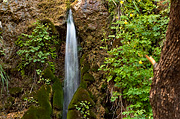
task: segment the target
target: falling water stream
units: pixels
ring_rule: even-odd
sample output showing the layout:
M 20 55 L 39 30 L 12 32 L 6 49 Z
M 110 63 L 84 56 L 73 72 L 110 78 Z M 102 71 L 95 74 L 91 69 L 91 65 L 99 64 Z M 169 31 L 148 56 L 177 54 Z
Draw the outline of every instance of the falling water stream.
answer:
M 66 42 L 65 62 L 65 73 L 64 90 L 64 96 L 63 113 L 63 119 L 67 119 L 67 116 L 68 106 L 74 94 L 78 87 L 80 82 L 79 73 L 78 55 L 77 50 L 77 45 L 76 32 L 73 20 L 72 12 L 70 9 L 69 12 L 67 23 L 67 27 Z

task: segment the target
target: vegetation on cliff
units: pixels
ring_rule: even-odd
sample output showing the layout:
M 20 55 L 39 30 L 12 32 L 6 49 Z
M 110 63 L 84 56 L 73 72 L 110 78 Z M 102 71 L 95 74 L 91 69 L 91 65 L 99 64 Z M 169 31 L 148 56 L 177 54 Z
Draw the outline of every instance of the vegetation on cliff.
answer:
M 20 57 L 21 61 L 18 66 L 18 70 L 21 71 L 22 76 L 25 75 L 29 75 L 28 73 L 34 74 L 33 75 L 36 80 L 38 78 L 36 77 L 41 78 L 42 72 L 46 67 L 50 65 L 53 71 L 55 68 L 53 62 L 49 61 L 52 59 L 55 59 L 57 55 L 56 54 L 56 47 L 55 47 L 58 42 L 56 41 L 55 36 L 51 35 L 53 33 L 50 31 L 54 31 L 54 27 L 49 27 L 52 26 L 52 22 L 50 25 L 48 24 L 43 25 L 42 23 L 38 22 L 35 23 L 36 26 L 32 33 L 30 34 L 32 35 L 26 34 L 22 34 L 16 42 L 20 49 L 17 52 L 17 53 Z
M 8 83 L 9 77 L 6 73 L 3 68 L 1 58 L 0 61 L 0 80 L 1 94 L 2 94 L 4 87 L 5 86 L 6 86 L 6 90 L 8 94 Z M 5 55 L 3 47 L 3 40 L 2 42 L 3 39 L 1 35 L 1 29 L 0 32 L 0 58 Z
M 108 53 L 110 57 L 105 58 L 104 66 L 103 64 L 100 69 L 106 71 L 106 79 L 108 83 L 113 83 L 114 90 L 111 96 L 111 101 L 115 101 L 118 102 L 121 108 L 120 113 L 121 117 L 128 118 L 126 119 L 132 118 L 136 119 L 145 118 L 152 118 L 152 110 L 149 101 L 149 95 L 151 82 L 151 78 L 153 75 L 153 68 L 145 57 L 145 55 L 152 55 L 157 62 L 160 57 L 160 54 L 163 40 L 165 40 L 165 34 L 168 22 L 169 7 L 161 8 L 160 5 L 163 4 L 168 4 L 168 0 L 166 1 L 160 2 L 149 0 L 108 0 L 109 10 L 111 14 L 112 20 L 111 26 L 112 32 L 108 39 L 103 39 L 104 42 L 111 42 L 112 46 L 107 46 L 102 49 L 108 49 Z M 123 109 L 123 105 L 128 105 L 127 106 L 126 109 Z M 129 101 L 124 104 L 124 100 Z M 115 42 L 119 40 L 121 42 Z
M 79 36 L 82 52 L 79 54 L 83 54 L 80 60 L 81 69 L 81 83 L 69 106 L 68 115 L 68 119 L 90 118 L 90 119 L 101 118 L 123 118 L 127 119 L 131 118 L 137 119 L 152 118 L 152 110 L 149 101 L 149 95 L 152 73 L 153 68 L 145 57 L 145 55 L 152 55 L 157 62 L 159 58 L 162 46 L 168 21 L 169 10 L 168 5 L 170 0 L 97 0 L 77 1 L 72 4 L 78 3 L 79 8 L 77 11 L 73 9 L 75 14 L 74 19 L 76 23 L 77 30 L 80 34 Z M 20 97 L 29 103 L 31 105 L 28 110 L 23 117 L 25 119 L 39 119 L 62 118 L 63 98 L 63 88 L 62 81 L 54 75 L 56 73 L 61 75 L 63 68 L 63 60 L 57 60 L 64 58 L 62 41 L 57 38 L 59 34 L 55 29 L 59 28 L 63 38 L 65 38 L 65 21 L 62 25 L 57 21 L 61 20 L 65 20 L 65 9 L 71 7 L 71 2 L 75 0 L 67 0 L 66 5 L 62 5 L 63 1 L 53 1 L 45 0 L 40 2 L 36 5 L 42 13 L 38 14 L 42 19 L 29 27 L 26 33 L 22 34 L 16 42 L 16 46 L 18 66 L 14 70 L 18 69 L 16 77 L 27 81 L 22 82 L 23 86 L 16 86 L 16 85 L 9 90 L 9 95 L 13 97 L 7 97 L 5 107 L 2 106 L 0 100 L 0 111 L 4 109 L 11 109 L 14 102 L 17 102 L 17 98 L 20 94 L 24 96 Z M 2 85 L 1 94 L 4 86 L 8 86 L 8 77 L 0 60 L 0 88 Z M 4 57 L 5 53 L 3 47 L 0 48 L 0 57 Z M 111 22 L 110 30 L 105 33 L 105 27 Z M 109 34 L 101 43 L 102 33 Z M 108 14 L 106 11 L 108 7 L 110 22 L 105 22 L 108 18 Z M 19 16 L 18 22 L 25 21 L 25 17 L 23 19 Z M 7 70 L 9 74 L 13 76 L 12 70 Z M 106 57 L 103 66 L 102 63 L 103 57 Z M 107 102 L 109 97 L 111 97 L 111 103 Z M 0 46 L 3 44 L 0 37 Z M 60 69 L 55 69 L 61 65 L 62 65 Z M 97 71 L 101 64 L 100 68 L 101 72 Z M 102 45 L 106 46 L 99 50 Z M 105 76 L 105 80 L 102 79 L 103 76 Z M 103 70 L 106 74 L 102 74 Z M 31 97 L 27 97 L 30 95 L 34 95 Z M 33 88 L 38 90 L 33 91 Z M 5 20 L 3 24 L 5 27 Z M 104 93 L 109 91 L 111 93 Z M 106 7 L 100 5 L 106 5 Z M 56 23 L 56 27 L 53 25 Z

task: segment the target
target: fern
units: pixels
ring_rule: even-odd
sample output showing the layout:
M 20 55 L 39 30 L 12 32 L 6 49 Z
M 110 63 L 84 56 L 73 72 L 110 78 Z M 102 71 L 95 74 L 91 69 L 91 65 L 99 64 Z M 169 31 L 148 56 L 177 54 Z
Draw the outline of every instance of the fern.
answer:
M 2 93 L 2 92 L 6 84 L 7 91 L 8 89 L 8 82 L 9 78 L 5 71 L 4 70 L 1 64 L 0 65 L 0 77 L 2 89 L 1 87 L 1 95 Z

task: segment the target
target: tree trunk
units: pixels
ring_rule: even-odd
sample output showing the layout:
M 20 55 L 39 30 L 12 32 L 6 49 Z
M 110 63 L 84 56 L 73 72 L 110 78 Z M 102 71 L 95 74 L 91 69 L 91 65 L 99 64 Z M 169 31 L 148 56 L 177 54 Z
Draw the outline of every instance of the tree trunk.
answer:
M 154 69 L 154 77 L 153 82 L 151 86 L 150 97 L 150 102 L 152 106 L 154 119 L 180 119 L 180 0 L 171 0 L 170 16 L 170 20 L 168 25 L 168 29 L 166 35 L 166 41 L 164 42 L 164 46 L 162 50 L 161 57 L 158 65 Z

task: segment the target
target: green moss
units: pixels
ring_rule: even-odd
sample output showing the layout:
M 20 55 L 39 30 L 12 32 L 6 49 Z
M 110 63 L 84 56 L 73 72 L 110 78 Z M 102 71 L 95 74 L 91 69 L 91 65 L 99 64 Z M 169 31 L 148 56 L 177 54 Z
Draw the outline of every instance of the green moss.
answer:
M 73 105 L 78 105 L 81 101 L 85 101 L 90 102 L 90 103 L 94 108 L 95 103 L 94 102 L 91 98 L 90 95 L 87 90 L 81 87 L 79 87 L 75 93 L 68 107 L 67 119 L 78 119 L 82 118 L 80 117 L 80 113 L 77 109 L 76 111 L 76 107 Z M 90 114 L 89 119 L 96 119 L 96 116 L 92 110 L 90 110 Z
M 50 100 L 51 86 L 49 85 L 45 85 L 41 86 L 41 87 L 37 93 L 38 94 L 34 97 L 37 97 L 38 102 L 40 106 L 48 108 L 52 107 L 51 106 L 49 100 Z
M 90 112 L 90 119 L 97 119 L 96 115 L 91 109 Z
M 16 96 L 23 91 L 23 89 L 19 87 L 14 87 L 10 89 L 9 92 L 12 96 Z
M 63 109 L 63 91 L 62 84 L 58 78 L 56 78 L 56 80 L 53 85 L 52 87 L 53 89 L 53 108 L 55 108 L 61 110 Z
M 37 115 L 38 111 L 37 112 L 37 107 L 33 106 L 31 106 L 27 112 L 23 115 L 22 119 L 38 119 Z
M 83 68 L 81 70 L 82 75 L 83 75 L 88 72 L 90 68 L 90 64 L 89 63 L 85 63 L 87 64 L 84 64 Z
M 54 82 L 55 81 L 55 77 L 53 73 L 50 68 L 51 67 L 46 68 L 42 73 L 43 77 L 47 79 L 49 79 Z
M 95 81 L 94 77 L 90 74 L 89 73 L 85 73 L 87 74 L 84 74 L 83 79 L 85 81 L 87 81 L 91 82 L 91 83 Z
M 91 105 L 94 105 L 95 104 L 93 100 L 91 99 L 89 94 L 87 90 L 81 87 L 79 87 L 75 93 L 68 107 L 68 110 L 75 109 L 75 106 L 73 105 L 75 105 L 82 101 L 87 101 L 91 103 Z
M 51 22 L 52 21 L 48 19 L 44 19 L 39 22 L 45 24 L 49 26 L 52 34 L 58 34 L 57 29 L 56 31 L 55 25 Z
M 50 110 L 44 107 L 37 107 L 37 115 L 38 119 L 51 119 L 51 116 L 52 110 Z
M 80 87 L 87 89 L 87 81 L 81 80 Z
M 34 97 L 35 98 L 39 101 L 38 102 L 39 106 L 35 107 L 37 106 L 31 106 L 28 110 L 24 115 L 22 119 L 50 119 L 51 117 L 52 109 L 50 101 L 51 95 L 51 86 L 49 85 L 43 85 L 43 87 L 42 85 L 40 89 L 39 89 Z
M 83 54 L 83 55 L 80 60 L 80 63 L 82 66 L 83 62 L 87 59 L 85 59 L 87 55 L 88 54 Z
M 82 117 L 79 116 L 78 111 L 74 110 L 69 110 L 71 111 L 68 111 L 67 115 L 67 119 L 80 119 Z
M 27 112 L 26 112 L 22 118 L 23 119 L 51 119 L 51 115 L 50 114 L 46 109 L 47 108 L 39 107 L 31 106 Z

